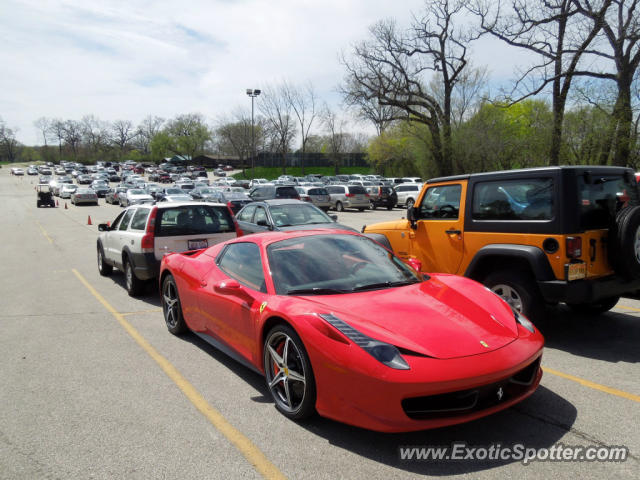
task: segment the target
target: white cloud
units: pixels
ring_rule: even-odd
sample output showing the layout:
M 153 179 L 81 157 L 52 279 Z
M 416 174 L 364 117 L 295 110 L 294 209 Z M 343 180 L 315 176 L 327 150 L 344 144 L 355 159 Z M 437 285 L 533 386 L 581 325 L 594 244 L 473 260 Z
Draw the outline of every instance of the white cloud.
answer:
M 127 119 L 137 122 L 149 114 L 171 117 L 196 110 L 213 119 L 240 106 L 249 108 L 250 103 L 244 92 L 246 88 L 259 88 L 285 80 L 300 84 L 311 81 L 323 99 L 337 101 L 334 89 L 344 73 L 337 59 L 341 50 L 348 50 L 353 42 L 366 38 L 368 27 L 380 18 L 395 17 L 402 24 L 410 21 L 410 11 L 420 11 L 423 0 L 407 0 L 399 3 L 380 0 L 305 0 L 129 1 L 88 2 L 84 1 L 4 0 L 0 15 L 2 25 L 0 61 L 4 68 L 0 80 L 0 114 L 9 126 L 18 127 L 18 138 L 27 145 L 40 141 L 32 121 L 41 116 L 79 119 L 85 114 L 93 114 L 104 120 Z M 474 64 L 478 65 L 497 56 L 481 52 Z M 502 73 L 510 63 L 503 61 L 496 66 Z

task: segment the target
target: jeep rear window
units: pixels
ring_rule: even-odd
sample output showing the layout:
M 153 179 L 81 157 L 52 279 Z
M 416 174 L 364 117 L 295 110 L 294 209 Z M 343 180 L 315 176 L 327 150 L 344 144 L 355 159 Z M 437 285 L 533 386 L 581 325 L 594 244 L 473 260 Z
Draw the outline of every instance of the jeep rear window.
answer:
M 203 234 L 209 234 L 235 231 L 234 224 L 226 206 L 222 207 L 218 207 L 210 205 L 187 205 L 158 210 L 158 217 L 156 220 L 156 235 L 160 237 L 165 236 L 173 236 Z
M 506 180 L 486 182 L 480 182 L 476 184 L 473 192 L 472 219 L 478 220 L 551 220 L 554 214 L 553 191 L 553 179 L 539 178 L 537 179 L 528 179 Z
M 580 225 L 583 230 L 600 229 L 609 228 L 614 221 L 617 214 L 622 208 L 631 205 L 638 205 L 638 193 L 636 185 L 621 175 L 603 175 L 594 176 L 588 180 L 583 176 L 578 177 L 578 186 L 580 194 Z

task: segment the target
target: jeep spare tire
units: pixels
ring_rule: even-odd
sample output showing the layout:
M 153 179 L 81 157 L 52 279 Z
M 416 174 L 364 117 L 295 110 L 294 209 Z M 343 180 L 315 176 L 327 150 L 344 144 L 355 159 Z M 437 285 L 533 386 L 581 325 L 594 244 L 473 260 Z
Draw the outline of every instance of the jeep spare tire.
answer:
M 615 272 L 629 280 L 640 278 L 640 207 L 636 206 L 623 209 L 617 214 L 614 226 L 610 229 L 609 248 L 609 260 Z

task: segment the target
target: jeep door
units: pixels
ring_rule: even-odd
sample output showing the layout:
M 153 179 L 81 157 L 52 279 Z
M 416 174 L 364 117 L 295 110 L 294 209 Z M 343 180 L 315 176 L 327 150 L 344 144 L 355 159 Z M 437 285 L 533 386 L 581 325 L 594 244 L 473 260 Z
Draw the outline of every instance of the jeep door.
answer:
M 409 232 L 410 242 L 410 255 L 421 260 L 423 271 L 434 272 L 457 273 L 461 263 L 463 255 L 464 221 L 463 217 L 466 189 L 466 184 L 456 183 L 457 184 L 434 185 L 428 187 L 414 208 L 417 221 L 416 229 Z

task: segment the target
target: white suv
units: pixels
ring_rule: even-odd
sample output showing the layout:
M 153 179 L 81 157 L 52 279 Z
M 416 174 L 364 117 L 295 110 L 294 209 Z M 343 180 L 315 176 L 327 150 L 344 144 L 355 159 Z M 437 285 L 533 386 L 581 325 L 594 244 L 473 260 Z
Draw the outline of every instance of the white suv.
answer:
M 403 205 L 407 207 L 413 206 L 417 197 L 420 192 L 422 188 L 422 183 L 401 183 L 396 186 L 395 190 L 397 194 L 397 205 L 399 206 Z
M 168 253 L 202 249 L 238 236 L 235 220 L 225 204 L 184 202 L 158 205 L 137 205 L 129 207 L 119 214 L 111 224 L 100 224 L 97 229 L 101 232 L 97 240 L 97 257 L 99 273 L 104 276 L 110 275 L 115 267 L 124 271 L 127 291 L 132 296 L 141 295 L 145 282 L 157 278 L 162 257 Z

